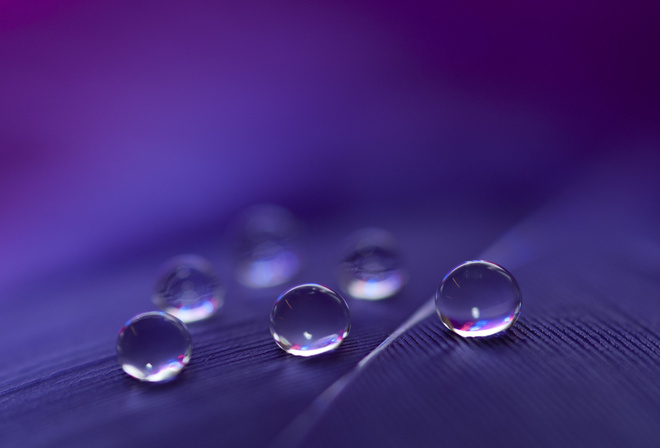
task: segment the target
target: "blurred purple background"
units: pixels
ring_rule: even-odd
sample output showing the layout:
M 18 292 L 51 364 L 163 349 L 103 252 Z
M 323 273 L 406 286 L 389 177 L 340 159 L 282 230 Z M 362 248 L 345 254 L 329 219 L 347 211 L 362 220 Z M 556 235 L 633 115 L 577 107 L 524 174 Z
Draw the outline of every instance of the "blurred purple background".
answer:
M 390 394 L 356 385 L 333 410 L 336 417 L 309 429 L 320 440 L 350 439 L 361 428 L 390 444 L 416 427 L 433 432 L 431 440 L 464 443 L 464 435 L 513 415 L 516 421 L 497 442 L 510 444 L 512 432 L 526 433 L 532 442 L 617 445 L 612 433 L 631 443 L 657 431 L 658 299 L 660 123 L 660 8 L 656 2 L 633 0 L 625 2 L 349 1 L 284 2 L 0 0 L 0 350 L 9 356 L 0 369 L 0 439 L 13 446 L 245 445 L 264 446 L 277 436 L 430 297 L 442 277 L 453 265 L 479 255 L 505 264 L 519 280 L 525 299 L 524 315 L 502 343 L 470 344 L 446 334 L 435 317 L 410 330 L 403 344 L 393 345 L 382 365 L 360 376 L 370 387 L 389 377 L 413 412 L 392 412 L 389 424 L 375 418 Z M 399 296 L 377 304 L 350 300 L 354 328 L 339 352 L 304 364 L 277 349 L 268 331 L 268 314 L 280 289 L 249 291 L 229 279 L 226 259 L 231 221 L 248 206 L 265 202 L 281 204 L 307 224 L 306 259 L 297 281 L 334 285 L 338 242 L 364 225 L 386 227 L 399 239 L 411 279 Z M 183 251 L 208 256 L 228 284 L 227 302 L 218 317 L 192 329 L 196 352 L 180 381 L 156 393 L 122 374 L 113 352 L 117 330 L 131 315 L 154 308 L 149 299 L 159 264 Z M 445 362 L 445 354 L 465 366 L 506 366 L 498 383 L 474 381 Z M 410 364 L 428 375 L 429 389 L 398 378 Z M 473 408 L 485 410 L 494 405 L 491 420 L 474 418 Z M 497 400 L 514 395 L 508 414 Z M 539 406 L 538 402 L 558 400 L 555 408 Z M 587 331 L 586 345 L 572 327 Z M 332 421 L 349 421 L 342 433 Z
M 236 212 L 255 202 L 272 201 L 288 207 L 304 219 L 319 219 L 367 206 L 373 209 L 450 209 L 452 204 L 496 208 L 518 215 L 534 208 L 602 158 L 625 153 L 628 159 L 655 151 L 660 104 L 657 2 L 547 2 L 542 4 L 519 1 L 417 2 L 234 2 L 2 0 L 0 8 L 0 285 L 15 285 L 39 275 L 56 274 L 111 257 L 124 257 L 186 233 L 221 229 Z

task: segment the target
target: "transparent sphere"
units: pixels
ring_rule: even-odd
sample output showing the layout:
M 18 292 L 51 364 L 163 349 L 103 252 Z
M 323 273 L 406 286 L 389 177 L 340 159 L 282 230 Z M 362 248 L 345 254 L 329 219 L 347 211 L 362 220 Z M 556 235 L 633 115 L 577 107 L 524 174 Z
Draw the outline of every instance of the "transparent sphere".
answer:
M 171 259 L 163 265 L 158 276 L 152 301 L 162 310 L 173 315 L 182 321 L 188 323 L 208 318 L 217 312 L 224 302 L 224 291 L 211 265 L 205 258 L 195 255 L 183 255 Z
M 464 263 L 455 268 L 446 275 L 439 287 L 435 299 L 436 309 L 441 320 L 447 328 L 464 337 L 477 337 L 493 335 L 509 328 L 517 319 L 521 311 L 522 301 L 521 291 L 514 277 L 502 267 L 487 261 L 477 260 Z
M 380 229 L 370 228 L 357 232 L 349 238 L 339 270 L 339 281 L 341 289 L 352 297 L 357 299 L 378 300 L 390 297 L 397 293 L 403 286 L 407 278 L 407 272 L 403 269 L 401 259 L 396 241 L 390 233 Z
M 234 231 L 233 243 L 234 263 L 237 280 L 245 286 L 253 288 L 261 288 L 275 286 L 288 281 L 299 271 L 300 265 L 299 244 L 300 224 L 289 211 L 276 205 L 265 204 L 251 207 L 239 218 Z
M 129 375 L 139 380 L 147 382 L 165 382 L 174 379 L 189 361 L 192 353 L 192 343 L 190 335 L 183 323 L 174 317 L 166 313 L 157 311 L 139 314 L 130 320 L 121 328 L 117 341 L 117 353 L 118 361 L 124 371 Z
M 348 306 L 342 297 L 330 289 L 317 284 L 305 284 L 294 287 L 282 294 L 276 301 L 270 316 L 270 331 L 278 346 L 288 353 L 299 356 L 312 356 L 330 351 L 338 347 L 347 336 L 350 329 L 350 316 Z

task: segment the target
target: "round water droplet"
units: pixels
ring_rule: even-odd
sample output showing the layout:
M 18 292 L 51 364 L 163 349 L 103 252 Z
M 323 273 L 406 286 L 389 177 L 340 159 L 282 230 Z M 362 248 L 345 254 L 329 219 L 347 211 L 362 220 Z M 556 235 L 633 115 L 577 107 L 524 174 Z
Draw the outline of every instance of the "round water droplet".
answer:
M 282 294 L 276 301 L 270 316 L 270 331 L 277 344 L 288 353 L 299 356 L 312 356 L 330 351 L 338 347 L 347 336 L 350 329 L 350 316 L 348 306 L 342 297 L 330 289 L 317 284 L 305 284 L 294 287 Z
M 447 328 L 464 337 L 477 337 L 493 335 L 509 328 L 517 319 L 521 311 L 522 297 L 519 286 L 513 276 L 503 268 L 491 262 L 477 260 L 464 263 L 455 268 L 446 275 L 439 287 L 435 299 L 436 309 L 441 320 Z
M 261 288 L 275 286 L 288 281 L 298 272 L 300 267 L 299 242 L 300 224 L 289 211 L 276 205 L 266 204 L 250 207 L 237 222 L 233 240 L 234 263 L 237 280 L 245 286 L 253 288 Z
M 397 244 L 393 236 L 384 230 L 371 228 L 359 231 L 350 237 L 345 249 L 342 263 L 340 264 L 339 281 L 342 290 L 354 298 L 372 300 L 378 300 L 390 297 L 397 293 L 403 286 L 407 278 L 407 274 L 403 268 Z
M 117 353 L 118 361 L 124 371 L 129 375 L 139 380 L 149 382 L 165 382 L 175 378 L 189 361 L 192 353 L 192 343 L 190 335 L 183 323 L 174 317 L 164 312 L 148 312 L 137 315 L 130 320 L 121 328 L 117 341 Z
M 188 323 L 208 318 L 217 312 L 224 302 L 224 291 L 211 265 L 205 258 L 195 255 L 184 255 L 173 258 L 163 265 L 156 283 L 153 301 L 161 310 L 173 315 L 182 321 Z

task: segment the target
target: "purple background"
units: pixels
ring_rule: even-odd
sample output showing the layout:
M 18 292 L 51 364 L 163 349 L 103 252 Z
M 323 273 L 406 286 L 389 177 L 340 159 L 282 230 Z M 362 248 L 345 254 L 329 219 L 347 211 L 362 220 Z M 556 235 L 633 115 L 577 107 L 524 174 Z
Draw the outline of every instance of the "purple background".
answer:
M 523 210 L 538 204 L 571 177 L 608 153 L 627 152 L 632 157 L 656 143 L 660 100 L 657 23 L 660 18 L 655 2 L 552 2 L 541 5 L 524 2 L 316 2 L 237 2 L 229 5 L 212 2 L 99 2 L 42 0 L 33 2 L 3 1 L 0 12 L 0 285 L 53 269 L 66 269 L 112 254 L 151 244 L 204 223 L 221 225 L 238 210 L 254 202 L 276 201 L 301 214 L 332 213 L 366 204 L 381 207 L 460 200 Z
M 106 430 L 108 447 L 122 441 L 116 428 L 128 428 L 144 408 L 167 405 L 193 391 L 201 398 L 214 383 L 204 373 L 225 375 L 228 399 L 264 428 L 257 445 L 268 442 L 327 386 L 371 350 L 429 296 L 447 269 L 494 246 L 506 262 L 555 245 L 571 255 L 580 239 L 619 237 L 610 265 L 656 266 L 660 251 L 658 186 L 660 127 L 660 7 L 652 1 L 604 2 L 375 2 L 233 2 L 0 0 L 0 306 L 0 350 L 13 358 L 0 369 L 0 403 L 10 417 L 0 431 L 22 447 L 64 443 L 85 446 Z M 342 358 L 301 365 L 280 356 L 262 321 L 278 292 L 249 293 L 232 284 L 223 316 L 195 336 L 201 348 L 182 383 L 151 396 L 121 374 L 113 358 L 113 338 L 126 317 L 151 308 L 148 298 L 157 266 L 169 256 L 190 251 L 209 256 L 227 278 L 226 239 L 228 224 L 245 206 L 270 201 L 287 207 L 308 224 L 308 259 L 301 280 L 332 283 L 336 242 L 362 225 L 383 225 L 399 236 L 413 276 L 402 297 L 374 311 L 352 303 L 357 324 Z M 657 292 L 627 296 L 634 321 L 657 311 Z M 235 375 L 263 381 L 262 389 L 241 388 L 222 363 L 213 364 L 217 350 L 234 362 Z M 519 273 L 538 297 L 547 289 L 538 266 Z M 294 395 L 276 417 L 266 397 L 277 389 Z M 529 317 L 515 337 L 534 336 L 534 293 L 525 306 Z M 227 442 L 241 443 L 248 430 L 232 419 L 226 423 Z M 657 270 L 641 267 L 646 284 L 629 275 L 622 284 L 657 285 Z M 296 392 L 279 386 L 287 375 L 313 382 Z M 208 403 L 191 411 L 216 420 L 228 414 Z M 529 236 L 526 247 L 496 240 L 508 231 Z M 590 302 L 578 285 L 566 298 Z M 256 334 L 249 352 L 239 349 L 246 335 Z M 217 347 L 212 331 L 226 332 L 227 342 Z M 106 374 L 108 390 L 97 390 L 93 381 Z M 51 425 L 40 432 L 26 431 L 38 420 Z M 660 318 L 654 314 L 644 323 L 657 332 Z M 171 423 L 168 419 L 144 423 L 154 430 Z M 533 213 L 552 203 L 545 221 Z M 565 259 L 558 257 L 549 272 L 560 272 Z M 427 361 L 421 352 L 402 366 Z M 202 429 L 195 442 L 219 440 L 206 438 Z M 382 321 L 374 323 L 367 312 L 376 313 Z M 67 387 L 57 388 L 62 374 Z M 78 398 L 69 393 L 80 385 Z M 596 274 L 589 285 L 601 284 Z

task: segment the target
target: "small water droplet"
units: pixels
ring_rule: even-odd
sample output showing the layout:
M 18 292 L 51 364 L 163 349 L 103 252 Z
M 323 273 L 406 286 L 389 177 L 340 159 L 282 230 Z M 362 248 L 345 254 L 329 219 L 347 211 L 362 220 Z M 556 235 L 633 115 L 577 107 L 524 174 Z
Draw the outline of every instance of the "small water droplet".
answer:
M 515 322 L 521 312 L 522 302 L 522 297 L 519 286 L 513 276 L 503 268 L 493 263 L 481 260 L 465 262 L 455 268 L 446 275 L 438 289 L 435 300 L 437 312 L 442 322 L 447 328 L 463 337 L 478 337 L 492 335 L 506 330 Z
M 312 356 L 330 351 L 338 347 L 347 336 L 350 329 L 350 315 L 348 306 L 340 295 L 328 288 L 317 284 L 305 284 L 294 287 L 282 294 L 276 301 L 270 316 L 270 331 L 278 346 L 288 353 L 299 356 Z
M 289 211 L 279 206 L 268 204 L 262 204 L 250 208 L 239 218 L 234 226 L 233 244 L 234 266 L 237 280 L 245 286 L 253 288 L 261 288 L 274 286 L 287 282 L 300 270 L 299 237 L 301 225 Z
M 357 232 L 348 238 L 339 272 L 339 282 L 342 290 L 355 299 L 379 300 L 393 296 L 402 288 L 407 278 L 406 272 L 403 268 L 397 242 L 389 232 L 380 229 L 368 228 Z
M 173 316 L 163 312 L 146 312 L 138 315 L 129 320 L 121 329 L 119 333 L 116 346 L 118 361 L 124 371 L 129 375 L 141 381 L 150 382 L 165 382 L 175 378 L 189 361 L 192 353 L 192 343 L 190 335 L 184 324 Z
M 206 319 L 216 313 L 222 306 L 224 302 L 224 291 L 210 263 L 203 257 L 196 255 L 183 255 L 172 258 L 162 266 L 156 283 L 153 301 L 161 310 L 173 315 L 185 323 Z

